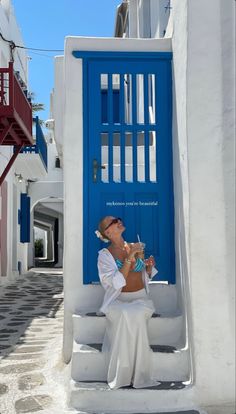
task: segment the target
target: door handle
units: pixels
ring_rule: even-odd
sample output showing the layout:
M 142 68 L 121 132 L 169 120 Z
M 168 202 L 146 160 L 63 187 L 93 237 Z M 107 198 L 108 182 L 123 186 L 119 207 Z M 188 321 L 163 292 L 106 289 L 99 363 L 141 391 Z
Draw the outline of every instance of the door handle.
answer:
M 104 165 L 102 165 L 98 163 L 97 159 L 93 159 L 93 182 L 97 182 L 97 172 L 100 167 L 100 169 L 104 169 L 107 167 Z

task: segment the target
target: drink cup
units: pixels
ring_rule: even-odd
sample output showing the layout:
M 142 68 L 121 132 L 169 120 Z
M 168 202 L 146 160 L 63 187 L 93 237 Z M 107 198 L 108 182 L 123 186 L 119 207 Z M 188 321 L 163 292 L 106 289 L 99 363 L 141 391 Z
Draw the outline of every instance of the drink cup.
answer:
M 139 242 L 140 246 L 142 249 L 143 251 L 145 248 L 146 244 L 142 242 Z
M 143 259 L 144 259 L 144 251 L 146 244 L 140 241 L 139 243 L 141 248 L 142 248 L 142 252 L 140 254 L 139 252 L 139 257 Z

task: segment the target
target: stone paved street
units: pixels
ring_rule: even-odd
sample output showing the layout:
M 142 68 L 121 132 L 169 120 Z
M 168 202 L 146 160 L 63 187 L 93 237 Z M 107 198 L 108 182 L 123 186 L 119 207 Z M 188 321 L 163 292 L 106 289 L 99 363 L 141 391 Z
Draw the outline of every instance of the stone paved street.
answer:
M 45 270 L 38 268 L 39 272 L 35 271 L 18 277 L 17 281 L 0 286 L 0 414 L 14 414 L 38 412 L 48 414 L 58 414 L 72 412 L 66 408 L 66 382 L 69 374 L 68 369 L 62 361 L 61 353 L 62 343 L 63 315 L 63 279 L 62 272 L 57 269 L 51 269 Z

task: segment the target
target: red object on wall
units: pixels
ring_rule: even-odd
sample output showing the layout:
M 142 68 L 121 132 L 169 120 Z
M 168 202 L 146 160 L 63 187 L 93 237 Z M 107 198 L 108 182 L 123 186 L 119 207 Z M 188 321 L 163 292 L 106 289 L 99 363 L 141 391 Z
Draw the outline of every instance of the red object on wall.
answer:
M 32 108 L 14 72 L 13 66 L 13 62 L 10 62 L 8 68 L 0 68 L 0 145 L 33 145 L 32 130 Z
M 18 79 L 14 72 L 13 62 L 9 62 L 9 68 L 0 68 L 0 145 L 17 146 L 17 154 L 13 154 L 13 155 L 0 178 L 0 185 L 1 185 L 17 155 L 23 146 L 33 145 L 34 143 L 32 135 L 32 108 Z

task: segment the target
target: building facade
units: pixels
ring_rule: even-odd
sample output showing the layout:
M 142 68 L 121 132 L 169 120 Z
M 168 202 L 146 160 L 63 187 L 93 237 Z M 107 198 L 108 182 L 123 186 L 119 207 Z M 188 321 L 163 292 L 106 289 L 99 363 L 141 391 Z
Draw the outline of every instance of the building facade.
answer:
M 212 413 L 232 414 L 235 401 L 234 364 L 234 203 L 233 197 L 234 165 L 233 153 L 235 104 L 232 92 L 234 88 L 234 3 L 221 1 L 174 1 L 130 0 L 122 3 L 117 10 L 114 38 L 94 38 L 66 37 L 64 56 L 56 57 L 54 99 L 55 139 L 63 158 L 65 189 L 65 249 L 64 253 L 65 307 L 64 360 L 72 363 L 70 404 L 80 410 L 119 411 L 121 398 L 124 412 L 172 411 L 197 408 Z M 138 232 L 153 252 L 157 243 L 157 265 L 162 269 L 161 278 L 151 283 L 151 296 L 161 317 L 149 326 L 151 344 L 174 347 L 174 352 L 168 354 L 157 349 L 154 362 L 161 381 L 182 385 L 177 389 L 109 391 L 96 381 L 105 382 L 106 374 L 102 353 L 91 344 L 101 343 L 105 321 L 96 316 L 104 294 L 94 271 L 99 242 L 93 236 L 99 216 L 120 214 L 134 230 L 127 237 L 134 237 Z M 139 222 L 145 223 L 153 230 L 147 235 Z M 144 203 L 155 203 L 149 210 L 143 210 Z M 169 262 L 175 266 L 167 269 L 161 264 Z M 92 260 L 94 267 L 90 267 L 88 255 Z
M 0 3 L 0 185 L 0 281 L 3 283 L 27 272 L 29 268 L 35 265 L 34 242 L 34 227 L 46 225 L 46 231 L 51 242 L 46 257 L 54 264 L 62 265 L 63 231 L 63 185 L 62 170 L 55 167 L 57 155 L 55 143 L 51 136 L 46 139 L 38 118 L 32 116 L 31 97 L 28 84 L 28 57 L 25 49 L 16 47 L 16 45 L 24 45 L 21 33 L 16 19 L 11 1 L 3 0 Z M 52 207 L 45 211 L 42 205 L 41 209 L 40 222 L 37 222 L 35 209 L 42 200 L 46 203 L 53 201 Z M 44 184 L 46 180 L 51 182 Z M 55 206 L 57 200 L 59 205 Z M 47 203 L 45 209 L 49 208 Z M 55 231 L 55 221 L 57 227 Z

